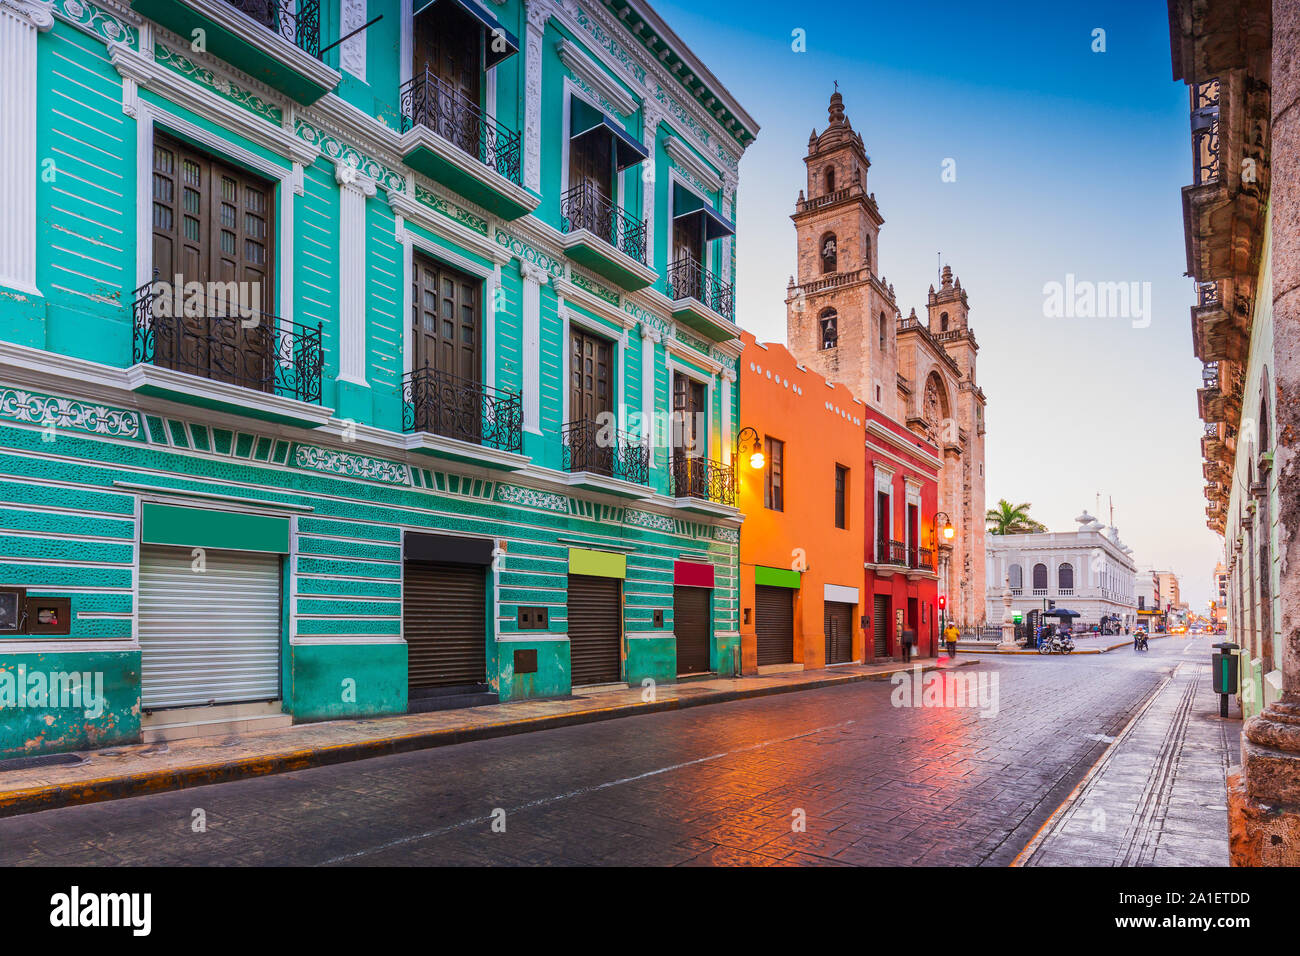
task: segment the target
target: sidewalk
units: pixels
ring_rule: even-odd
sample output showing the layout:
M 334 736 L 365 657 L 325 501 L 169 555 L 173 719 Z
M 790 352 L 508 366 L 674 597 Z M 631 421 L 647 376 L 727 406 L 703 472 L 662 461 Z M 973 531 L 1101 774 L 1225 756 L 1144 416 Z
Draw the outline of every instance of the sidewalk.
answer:
M 1218 716 L 1218 697 L 1211 691 L 1210 664 L 1182 661 L 1152 696 L 1012 865 L 1027 866 L 1221 866 L 1229 865 L 1226 775 L 1239 740 L 1241 717 L 1223 719 Z
M 977 663 L 928 659 L 905 665 L 895 662 L 877 665 L 839 665 L 824 669 L 734 678 L 712 678 L 659 686 L 648 702 L 640 686 L 584 693 L 566 699 L 517 702 L 421 714 L 303 724 L 280 730 L 238 736 L 119 747 L 79 753 L 80 762 L 5 770 L 0 762 L 0 816 L 192 787 L 577 724 L 871 680 L 884 680 L 919 663 L 926 670 Z

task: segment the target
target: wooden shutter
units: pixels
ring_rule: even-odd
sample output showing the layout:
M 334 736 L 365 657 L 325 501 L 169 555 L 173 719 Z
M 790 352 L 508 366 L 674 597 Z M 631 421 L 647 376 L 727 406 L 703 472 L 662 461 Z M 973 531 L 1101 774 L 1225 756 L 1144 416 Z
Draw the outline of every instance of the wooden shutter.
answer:
M 621 579 L 571 574 L 568 579 L 567 605 L 571 668 L 571 684 L 575 686 L 619 682 L 622 678 L 622 610 Z
M 888 639 L 890 624 L 889 618 L 890 600 L 889 595 L 873 595 L 873 651 L 875 657 L 883 657 L 888 655 Z
M 764 440 L 767 451 L 767 467 L 765 475 L 765 507 L 778 511 L 783 511 L 783 458 L 784 442 L 768 437 Z
M 574 329 L 571 335 L 570 371 L 571 387 L 569 418 L 573 421 L 595 421 L 598 415 L 613 409 L 613 372 L 612 365 L 613 345 L 608 341 Z
M 414 561 L 404 563 L 403 629 L 408 651 L 408 683 L 412 690 L 441 687 L 478 685 L 486 683 L 486 586 L 483 566 Z
M 793 589 L 756 585 L 755 594 L 757 663 L 761 665 L 793 663 Z
M 712 591 L 706 588 L 683 586 L 676 586 L 674 590 L 673 623 L 677 657 L 677 674 L 705 673 L 710 671 L 710 652 L 711 636 L 710 607 Z
M 413 258 L 412 319 L 413 369 L 427 368 L 477 384 L 481 381 L 481 315 L 480 298 L 481 280 L 416 254 Z

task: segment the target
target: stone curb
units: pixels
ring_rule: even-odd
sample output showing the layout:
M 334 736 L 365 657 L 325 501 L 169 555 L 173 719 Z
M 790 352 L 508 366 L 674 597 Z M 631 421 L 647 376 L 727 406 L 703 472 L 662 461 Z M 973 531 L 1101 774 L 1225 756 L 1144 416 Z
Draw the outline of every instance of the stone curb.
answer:
M 413 733 L 322 747 L 293 749 L 238 759 L 6 791 L 0 788 L 0 818 L 38 811 L 172 791 L 416 751 L 588 723 L 861 682 L 887 680 L 897 673 L 911 673 L 915 664 L 869 674 L 847 674 L 794 683 L 715 691 L 702 695 L 644 703 L 623 704 L 547 716 L 523 718 L 484 725 Z M 946 668 L 936 663 L 920 665 L 923 672 Z M 957 662 L 955 666 L 969 666 L 977 661 Z

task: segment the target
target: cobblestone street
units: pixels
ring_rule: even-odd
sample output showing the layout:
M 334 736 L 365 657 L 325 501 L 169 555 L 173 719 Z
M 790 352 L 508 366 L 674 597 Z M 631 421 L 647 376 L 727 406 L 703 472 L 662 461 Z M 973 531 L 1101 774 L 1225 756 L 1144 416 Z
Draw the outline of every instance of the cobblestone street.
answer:
M 1182 863 L 1172 848 L 1159 849 L 1159 831 L 1193 828 L 1201 847 L 1195 862 L 1218 862 L 1218 840 L 1226 846 L 1221 773 L 1240 724 L 1220 725 L 1204 668 L 1210 640 L 1155 640 L 1146 655 L 1123 650 L 1091 657 L 991 657 L 938 679 L 983 680 L 991 695 L 982 707 L 892 706 L 902 689 L 886 682 L 867 682 L 546 731 L 165 794 L 0 819 L 0 864 L 230 864 L 376 865 L 381 864 L 866 865 L 913 864 L 1007 865 L 1016 859 L 1129 724 L 1135 723 L 1083 789 L 1071 818 L 1062 810 L 1036 846 L 1034 863 L 1069 862 L 1069 819 L 1090 816 L 1103 779 L 1115 795 L 1106 806 L 1113 834 L 1124 834 L 1134 813 L 1141 823 L 1141 845 L 1130 854 L 1118 839 L 1095 844 L 1086 862 Z M 201 809 L 207 832 L 194 832 L 193 822 Z M 1134 750 L 1146 740 L 1160 758 Z

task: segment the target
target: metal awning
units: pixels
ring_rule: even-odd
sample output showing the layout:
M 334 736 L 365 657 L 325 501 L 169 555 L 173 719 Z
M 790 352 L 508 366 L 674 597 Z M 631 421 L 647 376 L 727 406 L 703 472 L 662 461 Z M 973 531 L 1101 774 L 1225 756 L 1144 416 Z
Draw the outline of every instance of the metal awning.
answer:
M 674 182 L 673 215 L 675 224 L 694 217 L 702 217 L 705 241 L 709 241 L 735 235 L 734 225 L 709 205 L 703 197 L 678 182 Z
M 574 96 L 571 100 L 571 141 L 590 135 L 608 135 L 612 137 L 617 166 L 620 172 L 647 159 L 649 155 L 648 150 L 603 111 L 581 99 Z
M 519 52 L 519 41 L 514 35 L 504 28 L 495 17 L 471 0 L 414 0 L 413 14 L 417 14 L 439 3 L 453 4 L 461 9 L 481 25 L 486 32 L 485 41 L 485 67 L 489 68 Z

